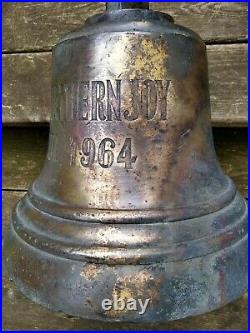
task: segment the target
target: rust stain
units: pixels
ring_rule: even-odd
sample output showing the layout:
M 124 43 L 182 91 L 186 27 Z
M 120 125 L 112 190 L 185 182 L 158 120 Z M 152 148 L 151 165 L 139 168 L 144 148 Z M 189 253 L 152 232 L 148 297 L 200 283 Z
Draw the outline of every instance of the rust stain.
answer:
M 168 57 L 166 40 L 160 38 L 153 38 L 149 36 L 141 36 L 131 33 L 127 33 L 128 34 L 119 37 L 116 43 L 112 45 L 112 50 L 109 50 L 108 63 L 112 64 L 114 71 L 119 74 L 119 78 L 126 77 L 126 79 L 133 79 L 142 76 L 157 80 L 162 80 L 167 77 L 166 66 L 166 62 Z
M 79 276 L 81 276 L 86 279 L 89 280 L 91 280 L 97 276 L 101 273 L 101 268 L 94 264 L 86 264 L 83 269 Z
M 149 77 L 160 80 L 166 78 L 167 75 L 166 70 L 166 62 L 167 58 L 166 45 L 165 43 L 160 43 L 158 39 L 154 40 L 150 38 L 144 37 L 139 41 L 139 45 L 135 57 L 130 60 L 132 60 L 131 69 L 144 74 L 148 73 Z M 138 45 L 138 37 L 136 42 Z

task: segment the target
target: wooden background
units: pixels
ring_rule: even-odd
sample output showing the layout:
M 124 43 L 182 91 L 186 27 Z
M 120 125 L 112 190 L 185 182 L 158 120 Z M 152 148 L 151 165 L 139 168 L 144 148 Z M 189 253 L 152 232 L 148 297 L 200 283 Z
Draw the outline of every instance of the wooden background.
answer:
M 104 10 L 104 3 L 65 3 L 28 2 L 24 3 L 3 3 L 3 107 L 3 181 L 2 185 L 3 213 L 3 232 L 4 234 L 14 205 L 24 194 L 31 182 L 38 174 L 46 154 L 48 139 L 48 125 L 50 110 L 50 90 L 51 48 L 62 35 L 82 25 L 87 17 Z M 218 157 L 224 170 L 232 177 L 242 194 L 247 198 L 247 2 L 213 2 L 209 3 L 199 2 L 151 3 L 151 8 L 171 14 L 177 23 L 195 30 L 205 41 L 207 46 L 209 65 L 211 102 L 215 144 Z M 4 306 L 3 319 L 3 328 L 8 330 L 67 329 L 139 329 L 148 328 L 174 330 L 207 329 L 228 330 L 226 329 L 247 330 L 247 295 L 230 305 L 206 315 L 165 324 L 153 325 L 118 325 L 94 323 L 52 313 L 29 301 L 19 293 L 4 274 L 3 287 Z

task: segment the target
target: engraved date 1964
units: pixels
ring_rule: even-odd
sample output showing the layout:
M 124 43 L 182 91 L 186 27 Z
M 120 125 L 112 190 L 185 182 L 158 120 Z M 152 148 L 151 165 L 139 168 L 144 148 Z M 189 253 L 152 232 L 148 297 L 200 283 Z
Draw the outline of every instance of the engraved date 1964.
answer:
M 80 162 L 83 167 L 90 167 L 96 162 L 103 168 L 107 168 L 111 167 L 115 163 L 124 164 L 125 169 L 132 169 L 135 162 L 136 162 L 137 156 L 133 155 L 132 150 L 132 138 L 126 138 L 121 149 L 118 154 L 115 151 L 116 145 L 113 139 L 107 137 L 102 140 L 98 145 L 92 138 L 85 138 L 82 142 L 81 149 L 81 153 L 80 151 L 81 157 Z

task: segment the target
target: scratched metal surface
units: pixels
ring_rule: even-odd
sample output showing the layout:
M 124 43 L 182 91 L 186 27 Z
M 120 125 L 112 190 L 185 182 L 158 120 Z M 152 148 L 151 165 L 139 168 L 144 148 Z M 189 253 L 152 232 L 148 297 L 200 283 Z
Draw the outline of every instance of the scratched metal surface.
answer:
M 204 315 L 193 317 L 171 322 L 163 323 L 139 323 L 135 324 L 127 323 L 104 323 L 76 318 L 59 313 L 52 312 L 41 306 L 31 301 L 21 294 L 14 286 L 13 282 L 9 282 L 5 277 L 3 280 L 3 330 L 76 330 L 74 331 L 84 330 L 146 330 L 150 329 L 155 330 L 223 330 L 233 330 L 246 331 L 248 326 L 247 305 L 247 296 L 246 294 L 236 301 L 217 310 Z

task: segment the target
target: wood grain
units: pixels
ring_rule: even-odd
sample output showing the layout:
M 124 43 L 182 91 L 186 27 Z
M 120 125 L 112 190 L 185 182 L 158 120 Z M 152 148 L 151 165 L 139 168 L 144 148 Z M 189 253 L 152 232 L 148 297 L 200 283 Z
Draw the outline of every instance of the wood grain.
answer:
M 248 134 L 247 129 L 239 129 L 235 130 L 229 129 L 223 129 L 216 128 L 214 131 L 214 135 L 215 147 L 218 158 L 222 168 L 228 176 L 232 178 L 241 194 L 246 198 L 248 197 L 248 144 L 247 138 Z
M 219 126 L 247 126 L 248 119 L 247 110 L 248 101 L 247 84 L 247 44 L 243 44 L 239 45 L 235 44 L 236 45 L 220 45 L 208 47 L 209 76 L 211 107 L 213 124 Z
M 48 128 L 19 128 L 14 128 L 10 127 L 3 130 L 3 189 L 22 190 L 26 190 L 34 179 L 39 173 L 42 167 L 46 154 L 48 142 Z M 215 128 L 214 133 L 215 145 L 219 160 L 223 169 L 235 182 L 242 194 L 247 198 L 247 129 L 223 129 Z
M 3 55 L 3 124 L 21 124 L 44 123 L 49 122 L 50 108 L 50 96 L 51 52 L 35 53 L 8 55 Z M 213 124 L 217 126 L 247 126 L 247 44 L 234 44 L 232 45 L 213 45 L 208 46 L 208 54 L 210 81 L 211 103 Z
M 167 323 L 155 324 L 150 323 L 146 324 L 132 324 L 128 323 L 122 324 L 101 323 L 79 319 L 65 315 L 61 313 L 54 313 L 27 299 L 15 288 L 13 282 L 9 281 L 5 269 L 5 265 L 3 265 L 3 329 L 6 330 L 92 330 L 140 330 L 146 329 L 157 330 L 247 330 L 247 294 L 243 295 L 240 299 L 220 309 L 204 315 L 177 321 Z M 2 191 L 3 205 L 3 237 L 6 233 L 7 226 L 11 218 L 11 213 L 16 203 L 24 194 L 24 192 Z
M 2 76 L 3 80 L 2 101 L 2 117 L 3 123 L 9 124 L 24 123 L 31 123 L 48 122 L 50 112 L 51 78 L 51 53 L 39 53 L 36 54 L 3 55 L 2 61 L 3 67 L 3 72 Z
M 3 3 L 3 50 L 6 52 L 12 52 L 32 50 L 49 50 L 59 39 L 63 35 L 83 25 L 86 18 L 94 14 L 104 11 L 104 3 L 84 2 L 36 2 L 14 3 Z M 152 9 L 163 11 L 168 13 L 174 17 L 176 23 L 183 25 L 197 32 L 206 42 L 231 41 L 247 40 L 247 3 L 241 2 L 157 2 L 150 5 Z
M 48 142 L 48 129 L 34 128 L 27 129 L 21 128 L 3 128 L 3 148 L 2 152 L 3 160 L 2 169 L 3 167 L 2 183 L 3 189 L 10 189 L 27 190 L 29 186 L 36 177 L 41 169 L 46 155 Z

